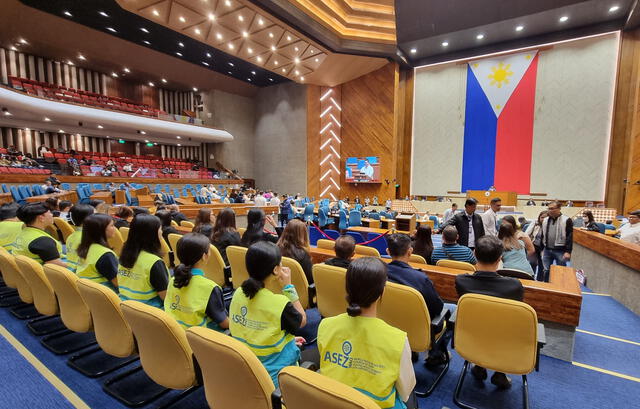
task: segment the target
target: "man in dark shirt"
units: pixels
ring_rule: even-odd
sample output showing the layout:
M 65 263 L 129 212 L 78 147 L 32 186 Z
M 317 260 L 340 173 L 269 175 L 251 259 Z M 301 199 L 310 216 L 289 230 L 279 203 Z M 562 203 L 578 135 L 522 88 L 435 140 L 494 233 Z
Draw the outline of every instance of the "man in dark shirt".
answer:
M 178 205 L 173 204 L 168 206 L 168 210 L 169 209 L 171 214 L 171 218 L 179 225 L 181 221 L 188 221 L 188 219 L 180 210 Z
M 523 287 L 520 281 L 514 278 L 500 276 L 496 272 L 504 250 L 502 243 L 497 237 L 491 236 L 485 236 L 478 239 L 476 243 L 475 254 L 477 261 L 476 267 L 477 271 L 472 274 L 465 274 L 456 276 L 456 289 L 459 296 L 469 293 L 476 293 L 490 296 L 510 299 L 518 301 L 522 301 L 524 293 Z M 503 373 L 495 372 L 491 379 L 492 383 L 500 388 L 505 389 L 511 387 L 511 380 Z M 487 373 L 486 369 L 475 365 L 471 371 L 475 378 L 482 381 L 487 378 Z
M 356 244 L 354 238 L 348 235 L 344 235 L 335 240 L 335 251 L 336 257 L 326 260 L 324 263 L 328 265 L 344 268 L 348 268 L 350 264 L 352 258 L 355 253 L 355 246 Z
M 475 213 L 477 205 L 477 200 L 470 198 L 465 201 L 465 208 L 464 212 L 460 212 L 451 217 L 445 225 L 440 228 L 441 232 L 447 225 L 452 225 L 456 227 L 458 234 L 458 244 L 468 247 L 472 249 L 475 247 L 475 241 L 479 238 L 485 235 L 484 225 L 481 216 Z

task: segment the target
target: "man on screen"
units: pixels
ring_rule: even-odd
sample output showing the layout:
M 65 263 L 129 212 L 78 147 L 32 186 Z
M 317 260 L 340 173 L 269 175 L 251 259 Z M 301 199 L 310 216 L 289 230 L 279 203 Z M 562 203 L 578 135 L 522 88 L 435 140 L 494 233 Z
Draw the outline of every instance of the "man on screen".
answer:
M 360 169 L 360 173 L 365 176 L 369 179 L 373 179 L 374 171 L 373 167 L 370 165 L 369 161 L 365 159 L 364 164 L 364 166 Z

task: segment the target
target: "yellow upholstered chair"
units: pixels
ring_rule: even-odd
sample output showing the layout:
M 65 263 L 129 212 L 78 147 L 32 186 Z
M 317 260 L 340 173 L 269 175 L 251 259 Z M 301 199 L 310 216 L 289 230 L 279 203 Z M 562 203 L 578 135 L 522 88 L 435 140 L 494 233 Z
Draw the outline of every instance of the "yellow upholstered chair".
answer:
M 183 227 L 187 227 L 193 229 L 194 225 L 195 227 L 194 223 L 189 221 L 184 220 L 180 222 L 180 226 Z
M 335 241 L 327 239 L 319 239 L 317 242 L 316 246 L 319 248 L 333 250 L 335 247 Z
M 59 229 L 62 234 L 63 240 L 66 244 L 67 237 L 72 234 L 75 230 L 67 221 L 60 217 L 54 217 L 54 222 L 55 226 Z
M 173 227 L 177 227 L 179 226 L 177 222 L 174 220 L 171 221 L 171 226 Z
M 182 238 L 182 234 L 172 233 L 167 236 L 169 241 L 170 247 L 173 252 L 174 258 L 174 263 L 176 266 L 180 264 L 180 261 L 177 254 L 177 245 L 178 241 Z
M 524 407 L 528 409 L 528 389 L 526 375 L 537 368 L 539 349 L 544 341 L 539 341 L 538 336 L 539 327 L 535 310 L 523 302 L 477 294 L 465 294 L 458 300 L 457 315 L 455 324 L 454 341 L 455 349 L 465 361 L 454 395 L 454 401 L 458 406 L 466 408 L 472 407 L 460 401 L 460 395 L 470 362 L 487 369 L 510 374 L 522 375 L 524 403 Z
M 424 257 L 420 255 L 416 254 L 412 254 L 409 261 L 411 262 L 424 264 L 428 264 Z
M 33 297 L 33 302 L 36 309 L 40 314 L 50 316 L 59 314 L 59 308 L 54 290 L 45 275 L 41 264 L 30 258 L 22 255 L 14 257 L 19 272 L 22 276 L 31 290 Z
M 52 237 L 56 240 L 60 240 L 60 237 L 57 226 L 54 224 L 53 224 L 45 227 L 45 231 Z
M 187 330 L 187 339 L 201 368 L 206 397 L 209 406 L 215 408 L 256 409 L 273 409 L 271 395 L 275 389 L 274 385 L 268 373 L 256 356 L 246 345 L 231 337 L 204 327 L 192 327 Z
M 238 232 L 240 236 L 241 238 L 242 236 L 246 230 L 246 228 L 240 227 L 238 228 L 237 229 Z
M 171 264 L 170 257 L 171 249 L 167 243 L 163 238 L 160 238 L 161 252 L 162 258 L 168 270 L 169 268 L 170 270 Z
M 380 257 L 380 255 L 379 251 L 375 248 L 367 246 L 360 245 L 356 245 L 355 248 L 355 253 L 363 256 Z
M 321 316 L 326 318 L 338 315 L 346 312 L 347 305 L 345 284 L 346 278 L 346 269 L 324 264 L 314 264 L 312 272 L 316 289 L 317 306 Z
M 357 390 L 342 383 L 310 370 L 299 367 L 288 366 L 283 369 L 278 376 L 282 399 L 286 404 L 287 409 L 378 409 L 379 407 L 373 400 Z
M 125 242 L 126 242 L 128 238 L 129 230 L 130 229 L 129 227 L 125 227 L 123 226 L 118 229 L 121 234 L 124 243 Z
M 108 244 L 119 258 L 120 255 L 125 241 L 121 234 L 119 230 L 116 229 L 114 235 L 110 238 L 108 240 Z
M 466 262 L 456 261 L 454 260 L 442 259 L 437 261 L 436 266 L 446 267 L 473 272 L 477 271 L 476 270 L 474 265 Z
M 33 296 L 30 287 L 18 269 L 14 256 L 7 252 L 4 248 L 0 247 L 0 264 L 4 281 L 9 288 L 13 288 L 17 290 L 21 302 L 28 305 L 20 305 L 16 308 L 12 309 L 12 313 L 17 317 L 21 319 L 25 319 L 33 316 L 34 314 L 27 313 L 25 314 L 20 313 L 20 310 L 31 309 L 30 305 L 33 304 Z
M 291 280 L 297 291 L 301 305 L 304 309 L 308 309 L 310 307 L 309 284 L 301 265 L 294 259 L 287 257 L 282 257 L 282 265 L 291 269 Z M 277 287 L 276 291 L 271 290 L 275 293 L 282 294 L 282 287 L 275 276 L 272 280 L 277 282 Z
M 612 225 L 617 229 L 619 229 L 621 227 L 622 223 L 619 219 L 614 218 L 613 220 L 612 218 Z
M 210 251 L 208 260 L 203 270 L 206 277 L 212 280 L 217 284 L 224 287 L 225 281 L 225 274 L 224 276 L 225 265 L 224 261 L 218 249 L 214 245 L 210 245 Z M 177 257 L 174 251 L 174 258 Z
M 77 286 L 78 277 L 68 269 L 54 264 L 49 263 L 43 266 L 44 273 L 52 287 L 57 297 L 61 317 L 62 321 L 67 328 L 76 332 L 89 332 L 93 328 L 91 316 L 88 306 L 84 301 L 79 292 Z
M 194 390 L 197 385 L 197 381 L 192 351 L 187 341 L 184 329 L 171 317 L 161 309 L 136 301 L 128 300 L 121 303 L 121 308 L 125 319 L 131 328 L 137 342 L 142 367 L 145 372 L 154 382 L 167 388 L 176 389 L 186 389 L 183 393 L 177 396 L 182 397 Z
M 246 266 L 245 258 L 246 256 L 247 248 L 238 246 L 228 246 L 226 250 L 228 259 L 231 267 L 231 274 L 233 286 L 235 289 L 239 288 L 243 282 L 249 278 L 249 275 Z

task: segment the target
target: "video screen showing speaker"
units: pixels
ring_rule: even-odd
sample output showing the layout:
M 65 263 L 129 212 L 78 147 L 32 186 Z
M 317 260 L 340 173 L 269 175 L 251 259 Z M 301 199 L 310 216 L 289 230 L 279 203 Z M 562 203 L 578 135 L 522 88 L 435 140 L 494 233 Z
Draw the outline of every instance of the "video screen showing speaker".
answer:
M 381 179 L 380 170 L 380 163 L 378 157 L 373 156 L 371 157 L 349 157 L 346 161 L 346 168 L 345 181 L 348 183 L 380 183 Z

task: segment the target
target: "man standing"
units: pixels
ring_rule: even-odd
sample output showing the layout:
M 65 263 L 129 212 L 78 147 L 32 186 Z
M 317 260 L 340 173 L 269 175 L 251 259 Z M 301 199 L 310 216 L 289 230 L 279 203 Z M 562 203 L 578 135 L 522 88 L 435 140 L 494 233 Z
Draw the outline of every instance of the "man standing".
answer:
M 452 217 L 447 224 L 456 227 L 458 234 L 458 244 L 474 249 L 476 240 L 485 235 L 485 233 L 482 218 L 478 215 L 475 212 L 477 205 L 477 200 L 470 198 L 465 201 L 465 211 L 457 214 Z
M 255 198 L 254 197 L 254 202 L 256 207 L 263 207 L 267 205 L 267 202 L 263 195 L 263 193 L 261 190 Z
M 544 268 L 543 281 L 548 282 L 550 268 L 554 261 L 557 265 L 566 266 L 566 262 L 571 258 L 573 239 L 573 223 L 571 219 L 561 213 L 561 205 L 558 201 L 553 201 L 548 204 L 548 217 L 543 220 L 542 227 L 542 241 L 544 248 L 542 259 Z
M 626 224 L 620 227 L 619 231 L 621 240 L 640 245 L 640 210 L 636 210 L 629 213 L 628 217 L 629 223 Z
M 456 203 L 453 203 L 451 207 L 451 208 L 446 210 L 443 215 L 443 219 L 442 223 L 445 224 L 454 216 L 458 208 Z
M 490 208 L 482 214 L 481 218 L 482 218 L 484 230 L 485 234 L 494 236 L 498 236 L 497 225 L 497 214 L 501 208 L 501 198 L 493 198 L 490 202 Z

